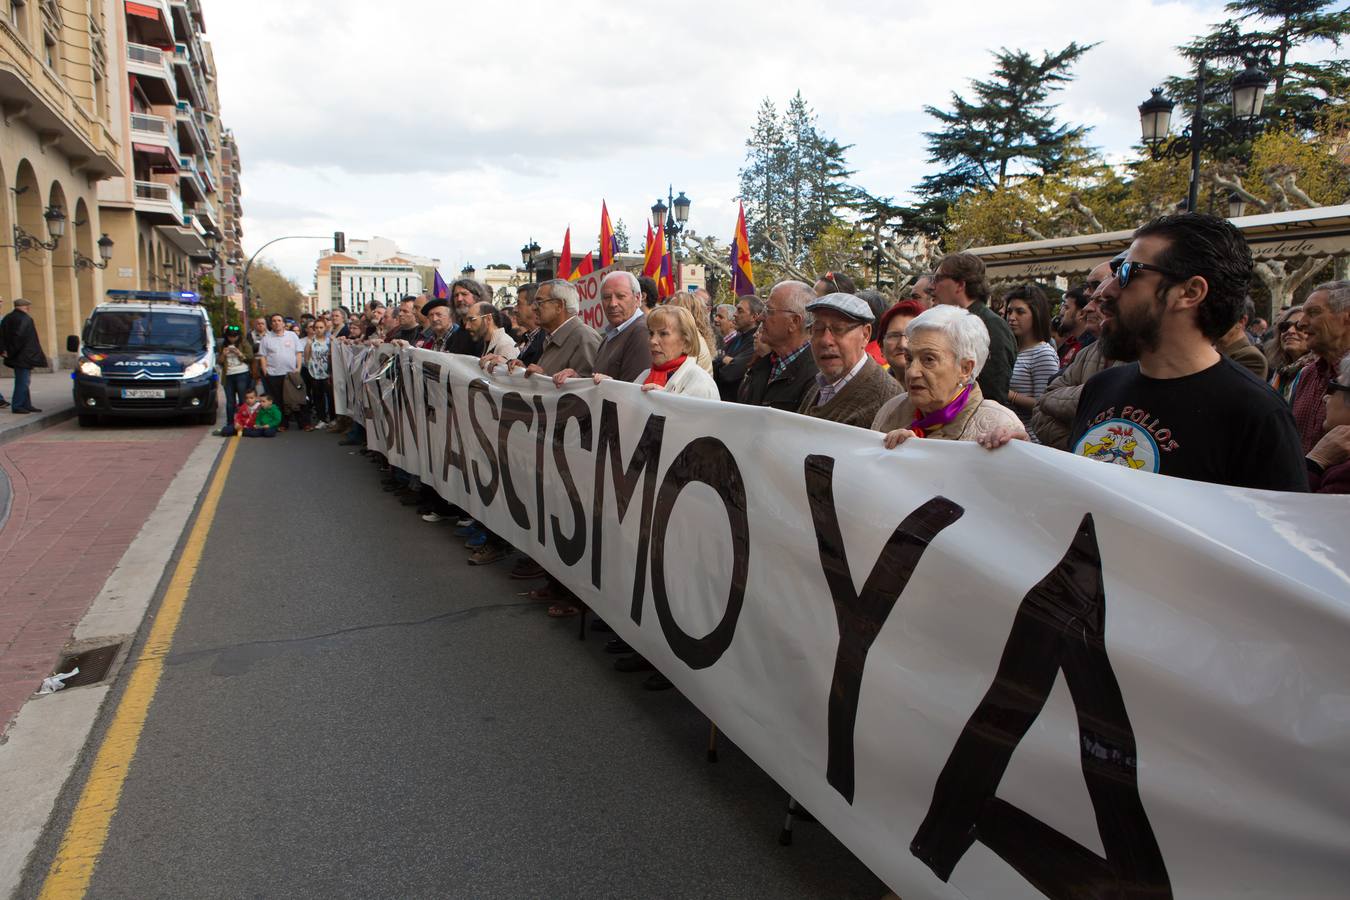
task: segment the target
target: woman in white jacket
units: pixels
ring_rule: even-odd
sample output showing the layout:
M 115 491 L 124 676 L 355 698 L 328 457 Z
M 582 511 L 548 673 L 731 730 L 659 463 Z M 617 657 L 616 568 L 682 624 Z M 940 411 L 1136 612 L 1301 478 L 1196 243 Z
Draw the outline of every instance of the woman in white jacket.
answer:
M 714 379 L 698 365 L 697 354 L 700 335 L 692 315 L 684 308 L 668 304 L 656 308 L 646 316 L 652 362 L 652 367 L 642 372 L 635 380 L 644 391 L 661 390 L 672 393 L 712 400 L 721 400 Z M 609 376 L 598 374 L 594 377 L 597 383 Z

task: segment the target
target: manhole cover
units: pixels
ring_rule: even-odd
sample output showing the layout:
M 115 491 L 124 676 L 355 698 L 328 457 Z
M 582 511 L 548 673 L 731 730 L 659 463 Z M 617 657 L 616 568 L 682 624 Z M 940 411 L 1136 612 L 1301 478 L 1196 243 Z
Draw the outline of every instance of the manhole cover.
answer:
M 78 667 L 79 673 L 63 682 L 67 688 L 94 684 L 103 680 L 116 657 L 121 645 L 115 644 L 85 651 L 76 655 L 64 657 L 54 674 L 68 672 Z

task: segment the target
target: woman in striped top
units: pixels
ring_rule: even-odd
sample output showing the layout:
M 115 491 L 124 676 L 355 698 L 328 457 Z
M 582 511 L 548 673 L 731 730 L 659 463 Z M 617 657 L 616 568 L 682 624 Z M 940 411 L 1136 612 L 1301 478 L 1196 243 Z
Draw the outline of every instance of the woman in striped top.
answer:
M 1037 440 L 1029 424 L 1035 404 L 1059 369 L 1059 357 L 1051 341 L 1050 304 L 1044 292 L 1038 285 L 1028 283 L 1014 287 L 1004 295 L 1006 314 L 1009 325 L 1018 344 L 1018 352 L 1012 372 L 1008 397 L 1010 405 L 1026 427 L 1032 440 Z

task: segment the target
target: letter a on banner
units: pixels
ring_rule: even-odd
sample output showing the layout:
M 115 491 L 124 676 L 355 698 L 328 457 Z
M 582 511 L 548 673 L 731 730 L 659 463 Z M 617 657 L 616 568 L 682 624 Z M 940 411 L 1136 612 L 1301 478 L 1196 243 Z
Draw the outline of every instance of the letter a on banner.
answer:
M 1123 699 L 1105 650 L 1105 599 L 1101 559 L 1091 515 L 1086 515 L 1062 561 L 1027 594 L 1020 605 L 993 682 L 958 739 L 936 783 L 930 807 L 911 844 L 911 852 L 945 882 L 976 839 L 986 845 L 1048 897 L 1170 898 L 1172 894 L 1166 867 L 1138 791 L 1136 744 Z M 1077 712 L 1082 770 L 1095 815 L 1106 859 L 994 795 L 1015 750 L 1043 708 L 1061 669 Z

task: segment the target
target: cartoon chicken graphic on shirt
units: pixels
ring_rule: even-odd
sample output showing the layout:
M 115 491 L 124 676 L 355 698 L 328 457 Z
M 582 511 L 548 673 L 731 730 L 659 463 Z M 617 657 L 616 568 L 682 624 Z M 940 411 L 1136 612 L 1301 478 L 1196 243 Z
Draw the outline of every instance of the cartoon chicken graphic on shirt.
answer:
M 1082 455 L 1089 458 L 1135 469 L 1144 468 L 1145 460 L 1135 458 L 1135 452 L 1138 447 L 1133 428 L 1122 426 L 1111 426 L 1098 442 L 1089 442 L 1082 445 Z

